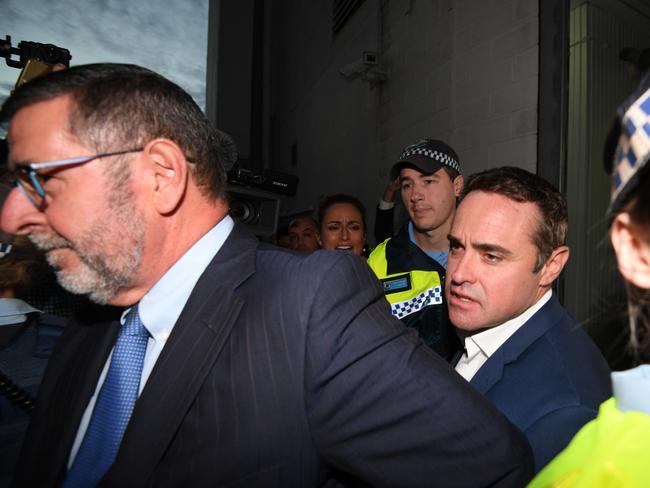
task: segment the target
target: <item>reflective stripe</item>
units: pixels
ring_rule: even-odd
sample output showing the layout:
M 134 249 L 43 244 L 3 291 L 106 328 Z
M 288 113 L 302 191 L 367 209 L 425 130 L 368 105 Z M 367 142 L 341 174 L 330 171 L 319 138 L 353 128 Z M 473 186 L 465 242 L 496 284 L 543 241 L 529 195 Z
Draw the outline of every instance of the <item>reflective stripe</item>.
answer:
M 394 316 L 400 319 L 420 310 L 425 307 L 431 305 L 442 304 L 442 291 L 440 285 L 423 292 L 408 300 L 391 304 L 391 311 Z
M 443 303 L 442 290 L 442 281 L 438 272 L 434 270 L 414 270 L 388 275 L 387 270 L 386 248 L 389 238 L 375 248 L 368 259 L 368 263 L 383 284 L 386 298 L 391 305 L 392 314 L 400 319 L 431 305 L 439 305 Z

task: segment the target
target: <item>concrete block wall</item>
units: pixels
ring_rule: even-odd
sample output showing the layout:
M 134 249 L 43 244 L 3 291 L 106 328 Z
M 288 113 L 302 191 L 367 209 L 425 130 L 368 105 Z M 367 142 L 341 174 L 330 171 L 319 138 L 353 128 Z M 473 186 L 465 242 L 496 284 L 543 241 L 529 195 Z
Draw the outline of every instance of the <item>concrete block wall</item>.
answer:
M 478 0 L 392 1 L 383 2 L 383 55 L 391 74 L 390 81 L 382 86 L 379 135 L 381 165 L 378 177 L 381 185 L 401 148 L 424 137 L 440 138 L 451 144 L 459 154 L 465 174 L 490 167 L 509 164 L 535 171 L 537 143 L 538 45 L 538 0 Z
M 274 9 L 273 28 L 282 32 L 276 35 L 271 130 L 272 148 L 271 167 L 299 175 L 300 181 L 298 194 L 284 203 L 288 213 L 314 207 L 320 195 L 340 191 L 355 194 L 369 209 L 369 228 L 372 229 L 374 208 L 386 183 L 388 172 L 403 147 L 426 137 L 444 139 L 458 151 L 465 174 L 500 165 L 516 165 L 535 172 L 537 145 L 538 52 L 538 0 L 366 0 L 337 35 L 331 35 L 331 1 L 302 2 L 288 0 Z M 359 80 L 344 81 L 338 71 L 367 50 L 379 51 L 381 67 L 389 72 L 389 79 L 378 87 Z M 290 165 L 291 145 L 297 148 L 298 165 Z
M 283 201 L 285 214 L 316 208 L 320 197 L 326 194 L 343 192 L 355 195 L 370 207 L 376 196 L 376 189 L 367 182 L 375 180 L 377 157 L 378 88 L 358 79 L 346 80 L 338 70 L 361 59 L 363 51 L 379 51 L 380 45 L 377 0 L 365 1 L 340 32 L 333 36 L 331 29 L 331 0 L 316 0 L 308 2 L 288 0 L 276 3 L 273 13 L 274 44 L 273 79 L 271 110 L 271 165 L 273 169 L 298 175 L 300 179 L 297 195 Z M 297 156 L 292 165 L 292 152 Z

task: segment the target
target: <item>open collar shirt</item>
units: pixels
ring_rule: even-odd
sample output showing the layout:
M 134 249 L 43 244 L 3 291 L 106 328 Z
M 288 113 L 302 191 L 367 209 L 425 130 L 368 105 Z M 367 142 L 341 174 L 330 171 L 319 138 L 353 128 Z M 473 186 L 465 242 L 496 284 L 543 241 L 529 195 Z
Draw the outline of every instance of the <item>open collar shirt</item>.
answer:
M 538 311 L 549 301 L 552 295 L 552 291 L 548 290 L 537 302 L 517 317 L 511 319 L 500 325 L 492 327 L 464 338 L 464 347 L 465 351 L 458 362 L 455 367 L 456 371 L 468 381 L 470 381 L 487 360 L 520 328 Z

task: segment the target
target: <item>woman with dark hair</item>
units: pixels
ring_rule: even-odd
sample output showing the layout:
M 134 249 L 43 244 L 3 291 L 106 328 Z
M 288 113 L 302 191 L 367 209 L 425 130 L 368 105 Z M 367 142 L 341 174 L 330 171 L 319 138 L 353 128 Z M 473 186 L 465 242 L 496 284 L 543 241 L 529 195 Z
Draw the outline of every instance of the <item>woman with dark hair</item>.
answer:
M 324 198 L 319 207 L 320 237 L 321 247 L 326 250 L 343 250 L 350 251 L 358 255 L 363 255 L 366 236 L 365 207 L 358 199 L 352 196 L 343 194 L 335 194 Z
M 628 291 L 628 303 L 630 334 L 630 345 L 637 357 L 647 357 L 650 353 L 650 162 L 650 76 L 642 82 L 638 91 L 621 107 L 606 146 L 605 165 L 612 177 L 613 191 L 608 214 L 611 241 L 616 254 L 619 270 L 625 280 Z M 530 487 L 650 487 L 650 470 L 647 466 L 647 459 L 650 452 L 650 364 L 644 364 L 630 370 L 612 373 L 613 397 L 602 404 L 597 418 L 588 424 L 575 436 L 570 445 L 533 480 Z

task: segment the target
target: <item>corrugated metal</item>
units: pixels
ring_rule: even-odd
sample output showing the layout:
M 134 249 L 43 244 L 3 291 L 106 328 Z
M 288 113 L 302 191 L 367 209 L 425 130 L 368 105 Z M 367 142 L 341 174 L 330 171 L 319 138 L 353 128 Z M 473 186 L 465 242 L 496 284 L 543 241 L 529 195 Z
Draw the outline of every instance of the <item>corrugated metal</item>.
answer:
M 637 83 L 618 55 L 623 47 L 650 48 L 650 19 L 640 19 L 639 13 L 616 1 L 584 2 L 572 9 L 570 19 L 570 39 L 567 168 L 567 197 L 569 202 L 570 224 L 569 243 L 572 252 L 565 276 L 565 304 L 579 320 L 597 321 L 613 303 L 623 301 L 622 288 L 607 237 L 607 228 L 604 216 L 609 198 L 610 179 L 604 174 L 602 162 L 602 148 L 617 107 L 633 90 Z
M 333 0 L 332 5 L 332 31 L 335 33 L 340 30 L 347 20 L 362 3 L 365 0 Z

